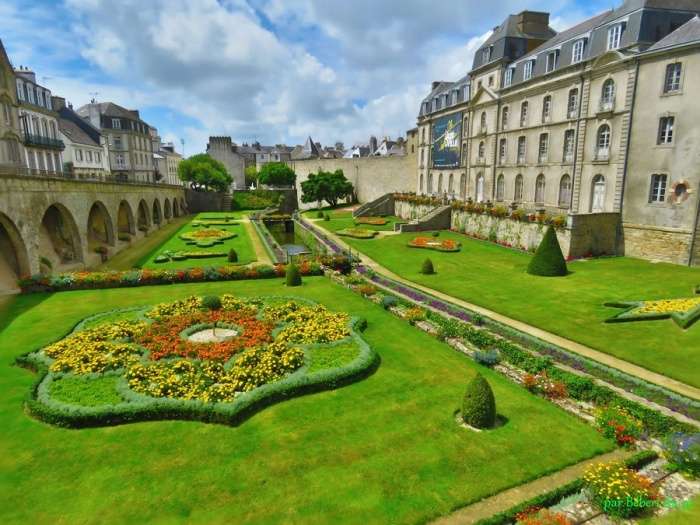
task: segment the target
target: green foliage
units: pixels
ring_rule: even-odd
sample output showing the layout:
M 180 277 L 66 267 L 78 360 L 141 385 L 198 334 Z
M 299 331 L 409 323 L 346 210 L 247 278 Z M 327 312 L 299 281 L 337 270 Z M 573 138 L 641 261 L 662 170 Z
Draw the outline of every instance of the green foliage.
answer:
M 247 188 L 253 183 L 257 181 L 259 175 L 257 171 L 256 166 L 252 165 L 245 168 L 244 170 L 245 184 Z
M 325 213 L 323 217 L 323 220 L 326 221 L 330 221 L 330 215 L 327 213 Z
M 440 233 L 439 231 L 436 231 L 432 233 L 432 237 L 436 238 L 439 237 Z
M 325 213 L 321 210 L 318 210 L 317 215 L 316 213 L 317 218 L 322 219 L 324 219 L 327 214 L 323 214 Z
M 346 365 L 356 358 L 359 350 L 356 344 L 352 343 L 344 343 L 336 345 L 328 345 L 311 348 L 308 352 L 310 364 L 307 372 L 311 373 L 322 370 L 331 369 Z
M 229 262 L 233 263 L 238 262 L 238 255 L 235 249 L 231 248 L 228 253 L 227 258 L 228 262 Z
M 215 295 L 207 295 L 202 298 L 202 308 L 208 310 L 214 311 L 222 309 L 222 305 L 220 297 Z
M 280 203 L 281 197 L 280 192 L 272 190 L 257 189 L 255 190 L 237 191 L 233 192 L 232 205 L 233 210 L 256 210 L 276 206 Z
M 390 308 L 398 305 L 398 300 L 395 296 L 391 295 L 387 295 L 382 298 L 382 302 L 381 304 L 384 309 L 387 310 Z
M 494 426 L 496 421 L 496 408 L 494 395 L 490 386 L 486 380 L 481 374 L 477 373 L 467 386 L 463 401 L 461 414 L 464 421 L 469 425 L 476 428 L 490 428 Z
M 221 192 L 226 191 L 232 182 L 232 178 L 222 163 L 214 159 L 207 154 L 198 154 L 181 161 L 178 167 L 178 177 L 185 182 L 189 182 L 192 188 L 199 191 L 216 191 Z
M 431 259 L 429 258 L 428 258 L 423 262 L 420 273 L 424 274 L 425 275 L 431 275 L 436 273 Z
M 692 479 L 696 479 L 700 478 L 700 433 L 675 433 L 666 437 L 663 442 L 664 454 L 669 463 L 670 467 L 681 472 Z
M 302 194 L 301 201 L 305 203 L 317 202 L 320 209 L 322 201 L 328 202 L 333 207 L 337 206 L 340 199 L 351 197 L 353 194 L 353 186 L 351 182 L 347 180 L 342 170 L 339 169 L 334 172 L 328 172 L 320 171 L 315 174 L 310 174 L 307 180 L 301 183 Z
M 261 184 L 273 186 L 294 186 L 296 179 L 296 174 L 287 164 L 280 162 L 271 162 L 264 165 L 261 169 L 258 175 L 258 179 Z
M 529 274 L 541 276 L 565 276 L 568 272 L 566 262 L 559 244 L 554 227 L 549 226 L 541 242 L 529 264 L 527 270 Z
M 476 362 L 485 366 L 492 367 L 496 365 L 500 360 L 500 355 L 496 349 L 491 349 L 485 351 L 479 350 L 474 353 L 473 357 Z
M 117 377 L 113 376 L 106 376 L 97 378 L 83 377 L 65 376 L 52 382 L 50 388 L 50 393 L 53 398 L 64 403 L 91 407 L 96 406 L 116 404 L 124 400 L 117 392 L 116 387 Z
M 290 263 L 287 267 L 285 276 L 286 278 L 286 285 L 289 287 L 294 287 L 302 285 L 302 279 L 298 268 L 295 263 Z

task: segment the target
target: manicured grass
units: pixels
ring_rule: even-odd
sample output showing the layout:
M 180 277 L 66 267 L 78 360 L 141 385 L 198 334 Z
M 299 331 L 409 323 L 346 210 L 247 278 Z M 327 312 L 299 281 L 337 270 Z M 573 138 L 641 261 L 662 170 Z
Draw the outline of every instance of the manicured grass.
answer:
M 116 390 L 116 384 L 117 378 L 112 376 L 108 376 L 97 379 L 88 379 L 79 377 L 67 376 L 51 383 L 51 396 L 55 399 L 66 403 L 87 406 L 95 406 L 118 403 L 123 400 Z
M 357 344 L 341 344 L 338 345 L 313 348 L 309 350 L 311 362 L 309 366 L 309 372 L 315 372 L 321 370 L 339 367 L 349 363 L 358 355 L 359 350 Z
M 352 216 L 352 212 L 348 211 L 336 211 L 334 212 L 330 212 L 331 220 L 329 221 L 319 221 L 325 228 L 331 231 L 337 231 L 343 229 L 356 227 L 378 231 L 393 231 L 395 222 L 402 220 L 394 216 L 387 216 L 383 217 L 388 221 L 386 225 L 355 224 L 355 221 Z M 305 214 L 307 218 L 316 218 L 315 212 Z
M 570 274 L 565 277 L 539 277 L 525 273 L 531 255 L 450 232 L 441 232 L 439 239 L 452 239 L 462 243 L 462 251 L 454 253 L 428 252 L 407 247 L 407 243 L 418 234 L 404 234 L 366 241 L 344 238 L 347 243 L 402 277 L 442 292 L 487 308 L 589 346 L 694 386 L 700 388 L 700 322 L 683 331 L 671 320 L 605 324 L 605 320 L 621 310 L 603 306 L 605 302 L 692 297 L 694 286 L 700 284 L 700 269 L 628 258 L 607 258 L 569 263 Z M 437 274 L 429 276 L 418 273 L 426 256 L 434 262 Z
M 90 522 L 231 523 L 420 523 L 501 490 L 610 449 L 613 445 L 584 423 L 489 371 L 369 302 L 321 277 L 304 279 L 304 285 L 291 291 L 278 280 L 195 284 L 71 292 L 16 297 L 1 325 L 0 403 L 3 430 L 0 436 L 0 523 Z M 178 421 L 153 422 L 82 430 L 65 430 L 40 423 L 23 413 L 22 402 L 36 376 L 11 364 L 15 357 L 64 336 L 81 318 L 99 311 L 150 304 L 191 295 L 229 292 L 242 295 L 298 295 L 369 320 L 363 338 L 379 352 L 382 362 L 373 376 L 338 390 L 309 395 L 270 406 L 237 427 Z M 495 390 L 499 413 L 509 419 L 505 427 L 476 434 L 456 426 L 453 417 L 466 383 L 479 367 Z
M 245 212 L 208 212 L 199 214 L 190 221 L 184 225 L 165 242 L 152 251 L 142 262 L 142 268 L 159 269 L 177 269 L 212 266 L 218 266 L 228 264 L 226 256 L 205 258 L 192 258 L 180 261 L 171 261 L 163 263 L 156 263 L 155 258 L 165 251 L 176 252 L 193 252 L 202 251 L 227 253 L 231 248 L 235 249 L 238 255 L 238 264 L 247 264 L 256 260 L 255 253 L 244 224 L 239 222 L 230 226 L 211 226 L 210 229 L 218 229 L 225 230 L 235 233 L 236 237 L 224 241 L 220 244 L 205 248 L 201 248 L 195 245 L 189 245 L 178 236 L 186 232 L 204 230 L 204 227 L 192 227 L 191 222 L 198 219 L 225 217 L 232 217 L 241 218 Z

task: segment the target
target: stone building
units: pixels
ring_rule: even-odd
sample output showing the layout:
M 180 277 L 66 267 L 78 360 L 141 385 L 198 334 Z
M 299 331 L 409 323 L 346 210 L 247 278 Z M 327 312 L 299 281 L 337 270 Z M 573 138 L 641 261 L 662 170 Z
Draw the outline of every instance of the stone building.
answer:
M 1 40 L 0 42 L 0 172 L 4 170 L 15 170 L 23 165 L 24 154 L 20 129 L 16 89 L 14 72 Z
M 157 180 L 164 183 L 174 185 L 182 185 L 182 181 L 178 178 L 178 167 L 182 159 L 182 155 L 177 152 L 172 142 L 164 143 L 161 139 L 156 128 L 150 128 L 150 132 Z
M 542 210 L 567 217 L 568 225 L 582 222 L 571 217 L 596 214 L 598 227 L 610 230 L 599 234 L 614 236 L 615 252 L 686 263 L 690 260 L 690 247 L 697 196 L 689 192 L 682 203 L 689 211 L 681 213 L 664 194 L 659 205 L 649 202 L 653 187 L 685 179 L 688 190 L 699 185 L 698 175 L 677 157 L 675 167 L 669 164 L 676 155 L 674 146 L 656 144 L 660 136 L 660 112 L 677 112 L 685 97 L 672 97 L 660 91 L 665 79 L 656 62 L 674 60 L 681 40 L 692 40 L 700 3 L 696 0 L 628 0 L 617 8 L 598 15 L 558 34 L 549 27 L 549 14 L 529 11 L 509 16 L 477 51 L 471 72 L 455 82 L 433 82 L 430 94 L 422 101 L 418 119 L 419 148 L 416 192 L 533 211 Z M 657 228 L 676 230 L 685 238 L 685 247 L 668 252 L 661 241 L 657 248 L 639 249 L 639 245 L 669 233 Z M 680 172 L 652 182 L 652 173 L 677 168 Z M 682 142 L 689 149 L 694 135 L 689 132 Z M 642 233 L 639 225 L 652 227 Z
M 25 156 L 24 163 L 32 174 L 56 174 L 60 175 L 63 171 L 63 162 L 62 153 L 65 147 L 59 137 L 58 124 L 58 115 L 53 107 L 51 92 L 46 88 L 36 83 L 36 75 L 32 70 L 21 67 L 15 70 L 17 99 L 19 103 L 19 120 L 23 138 Z
M 155 182 L 155 169 L 152 145 L 148 124 L 141 119 L 138 110 L 129 110 L 111 102 L 99 103 L 94 101 L 76 110 L 78 114 L 93 126 L 99 129 L 102 135 L 106 137 L 109 153 L 109 160 L 110 170 L 116 179 L 143 182 Z

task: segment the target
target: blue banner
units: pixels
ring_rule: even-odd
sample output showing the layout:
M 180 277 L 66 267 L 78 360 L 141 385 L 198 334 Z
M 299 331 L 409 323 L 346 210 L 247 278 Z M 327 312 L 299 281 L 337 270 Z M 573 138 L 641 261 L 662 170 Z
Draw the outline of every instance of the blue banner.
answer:
M 433 167 L 438 168 L 455 168 L 460 166 L 462 125 L 462 112 L 443 117 L 437 120 L 433 124 L 432 136 L 433 154 Z

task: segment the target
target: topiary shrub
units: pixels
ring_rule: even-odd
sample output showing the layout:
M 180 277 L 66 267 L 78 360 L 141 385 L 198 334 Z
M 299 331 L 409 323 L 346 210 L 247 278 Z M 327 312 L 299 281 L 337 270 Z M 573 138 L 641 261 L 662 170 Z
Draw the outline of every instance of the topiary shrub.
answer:
M 482 429 L 494 427 L 496 420 L 496 408 L 494 395 L 490 386 L 486 380 L 481 374 L 477 373 L 467 386 L 462 405 L 462 417 L 465 423 L 473 427 Z
M 219 296 L 211 295 L 207 295 L 202 298 L 201 304 L 203 309 L 214 311 L 219 310 L 223 307 Z
M 327 213 L 325 213 L 323 217 L 323 220 L 326 221 L 330 221 L 330 215 Z
M 300 286 L 302 283 L 301 275 L 300 275 L 298 267 L 294 263 L 290 263 L 287 267 L 286 272 L 286 285 L 290 287 Z
M 565 259 L 561 250 L 554 228 L 551 225 L 547 230 L 541 242 L 529 264 L 527 270 L 529 274 L 540 276 L 565 276 L 568 272 Z
M 440 233 L 439 231 L 436 231 L 432 233 L 432 237 L 436 238 L 439 237 Z
M 325 215 L 323 211 L 319 209 L 316 214 L 317 218 L 322 219 L 323 219 Z
M 395 296 L 391 295 L 387 295 L 382 298 L 382 302 L 381 304 L 384 309 L 387 310 L 390 308 L 398 305 L 398 300 Z
M 227 258 L 228 262 L 229 262 L 233 263 L 238 262 L 238 257 L 237 253 L 235 249 L 231 248 L 228 253 Z
M 420 274 L 421 273 L 427 275 L 431 275 L 436 273 L 431 259 L 427 258 L 423 263 L 422 266 Z

